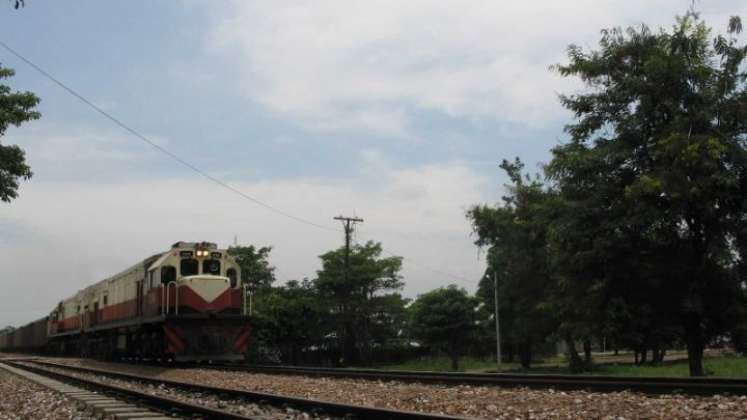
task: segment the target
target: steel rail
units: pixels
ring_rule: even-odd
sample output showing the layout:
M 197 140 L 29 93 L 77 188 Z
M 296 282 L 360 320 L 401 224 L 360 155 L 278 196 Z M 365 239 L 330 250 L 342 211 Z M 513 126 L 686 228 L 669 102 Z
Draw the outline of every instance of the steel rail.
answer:
M 193 383 L 155 378 L 151 377 L 107 370 L 62 364 L 38 360 L 28 362 L 42 366 L 113 377 L 128 380 L 154 384 L 162 384 L 187 390 L 192 390 L 200 392 L 234 397 L 262 404 L 267 404 L 275 406 L 290 406 L 308 412 L 322 412 L 329 415 L 367 419 L 402 419 L 427 420 L 465 419 L 462 417 L 398 410 L 309 399 L 253 391 L 249 391 L 203 385 Z M 226 417 L 230 418 L 248 418 L 246 417 Z
M 366 379 L 385 381 L 424 382 L 431 383 L 454 384 L 488 385 L 541 388 L 576 389 L 585 389 L 597 391 L 619 391 L 628 390 L 646 393 L 657 394 L 677 392 L 698 395 L 710 395 L 726 393 L 741 395 L 747 395 L 747 379 L 727 378 L 632 377 L 592 375 L 489 373 L 434 372 L 430 371 L 386 371 L 370 369 L 323 368 L 290 366 L 272 366 L 213 364 L 196 364 L 188 366 L 203 368 L 225 370 L 234 370 L 260 373 Z
M 42 368 L 16 362 L 3 362 L 19 369 L 30 371 L 43 376 L 52 377 L 61 381 L 76 384 L 89 389 L 101 390 L 106 394 L 123 396 L 127 399 L 135 400 L 138 405 L 143 405 L 168 414 L 174 414 L 174 409 L 178 410 L 178 414 L 189 418 L 196 414 L 208 419 L 249 420 L 259 420 L 259 418 L 240 415 L 223 410 L 206 407 L 171 398 L 154 395 L 119 386 L 68 375 Z

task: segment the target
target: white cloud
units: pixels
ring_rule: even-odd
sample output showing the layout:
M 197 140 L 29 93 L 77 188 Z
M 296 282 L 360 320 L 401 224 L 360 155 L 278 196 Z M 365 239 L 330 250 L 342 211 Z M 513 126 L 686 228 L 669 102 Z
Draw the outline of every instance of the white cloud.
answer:
M 117 177 L 125 173 L 129 176 L 151 176 L 151 174 L 131 171 L 135 166 L 145 164 L 160 156 L 159 152 L 127 133 L 116 128 L 104 128 L 98 125 L 76 124 L 65 124 L 42 120 L 13 131 L 3 138 L 4 142 L 21 146 L 26 152 L 27 159 L 34 173 L 33 182 L 44 181 L 57 178 L 94 180 Z M 155 144 L 164 147 L 170 147 L 170 142 L 166 137 L 145 133 L 146 137 Z
M 3 288 L 31 290 L 31 294 L 6 293 L 0 296 L 0 317 L 8 322 L 21 322 L 43 314 L 59 299 L 96 280 L 122 269 L 178 240 L 210 240 L 225 246 L 238 234 L 239 242 L 275 246 L 271 259 L 284 279 L 316 275 L 319 255 L 342 244 L 342 233 L 326 231 L 293 221 L 266 210 L 199 178 L 162 180 L 131 180 L 125 183 L 99 183 L 93 184 L 45 182 L 23 184 L 20 198 L 4 209 L 0 221 L 0 230 L 14 231 L 23 241 L 0 242 L 0 266 L 4 267 Z M 465 205 L 485 201 L 486 179 L 458 163 L 430 165 L 406 169 L 393 168 L 379 152 L 367 151 L 361 159 L 361 173 L 346 180 L 295 178 L 233 184 L 237 188 L 274 206 L 318 223 L 338 228 L 332 217 L 341 213 L 359 215 L 365 219 L 358 232 L 358 240 L 381 240 L 386 248 L 412 259 L 405 262 L 406 293 L 411 295 L 459 280 L 420 269 L 420 265 L 456 274 L 467 279 L 478 279 L 484 263 L 477 260 L 468 224 L 464 216 Z
M 370 130 L 386 136 L 408 137 L 408 123 L 413 113 L 424 110 L 467 119 L 489 119 L 535 125 L 551 123 L 554 118 L 566 118 L 557 102 L 556 93 L 572 90 L 577 85 L 548 71 L 548 66 L 563 61 L 567 44 L 595 45 L 601 28 L 645 22 L 653 26 L 670 24 L 674 15 L 683 13 L 690 5 L 690 0 L 605 0 L 506 2 L 468 2 L 417 0 L 346 1 L 321 0 L 312 2 L 235 1 L 234 6 L 209 36 L 208 47 L 240 57 L 244 67 L 243 80 L 238 81 L 250 97 L 312 130 L 335 131 Z M 739 13 L 730 2 L 717 1 L 699 4 L 716 28 L 725 25 L 726 13 Z
M 72 163 L 97 160 L 114 161 L 127 161 L 136 157 L 133 153 L 122 150 L 121 142 L 108 136 L 88 135 L 79 136 L 65 135 L 55 135 L 48 137 L 32 146 L 29 151 L 39 161 L 51 161 L 55 162 L 66 161 Z

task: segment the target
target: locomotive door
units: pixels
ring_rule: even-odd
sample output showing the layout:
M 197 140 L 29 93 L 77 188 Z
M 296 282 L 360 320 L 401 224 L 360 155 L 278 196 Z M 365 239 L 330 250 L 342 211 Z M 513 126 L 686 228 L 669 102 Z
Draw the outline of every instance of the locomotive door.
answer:
M 136 315 L 138 316 L 142 316 L 143 312 L 143 280 L 141 280 L 136 282 Z
M 93 307 L 93 311 L 91 314 L 90 322 L 90 326 L 91 326 L 95 325 L 98 321 L 98 316 L 99 304 L 98 302 L 94 302 Z

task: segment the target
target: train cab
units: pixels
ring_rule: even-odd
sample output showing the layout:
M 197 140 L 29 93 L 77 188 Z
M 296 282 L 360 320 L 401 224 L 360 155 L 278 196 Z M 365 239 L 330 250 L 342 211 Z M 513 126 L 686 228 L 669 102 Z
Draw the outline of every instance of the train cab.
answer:
M 240 268 L 233 258 L 224 250 L 219 250 L 214 243 L 204 242 L 197 243 L 189 242 L 176 242 L 170 251 L 165 253 L 148 267 L 146 290 L 149 292 L 147 306 L 152 309 L 157 307 L 162 315 L 166 314 L 227 313 L 241 314 L 244 309 L 244 291 L 240 283 Z

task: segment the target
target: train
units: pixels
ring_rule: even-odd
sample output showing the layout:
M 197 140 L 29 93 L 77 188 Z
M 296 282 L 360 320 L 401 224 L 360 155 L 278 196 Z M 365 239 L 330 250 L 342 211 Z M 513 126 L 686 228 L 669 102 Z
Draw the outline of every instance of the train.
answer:
M 241 268 L 226 249 L 219 249 L 214 242 L 179 242 L 174 243 L 169 250 L 151 256 L 117 274 L 99 281 L 62 300 L 50 311 L 49 315 L 13 330 L 0 333 L 0 352 L 22 352 L 107 359 L 194 361 L 233 361 L 246 359 L 251 333 L 251 317 L 247 305 L 247 285 L 241 283 Z

